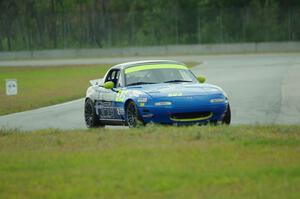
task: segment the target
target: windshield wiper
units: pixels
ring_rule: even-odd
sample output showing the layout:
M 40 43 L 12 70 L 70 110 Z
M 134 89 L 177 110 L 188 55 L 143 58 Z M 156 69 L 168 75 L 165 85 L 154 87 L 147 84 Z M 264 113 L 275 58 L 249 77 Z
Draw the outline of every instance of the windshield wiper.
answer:
M 163 83 L 171 83 L 184 82 L 191 82 L 193 81 L 185 80 L 169 80 L 171 81 L 166 81 Z
M 131 83 L 126 86 L 129 86 L 137 85 L 148 84 L 156 84 L 153 82 L 133 82 L 135 83 Z

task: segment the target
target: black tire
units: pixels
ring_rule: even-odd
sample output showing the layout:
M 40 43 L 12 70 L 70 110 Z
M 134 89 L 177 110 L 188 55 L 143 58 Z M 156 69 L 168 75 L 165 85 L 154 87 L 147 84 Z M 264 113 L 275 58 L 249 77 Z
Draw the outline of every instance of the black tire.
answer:
M 94 128 L 99 127 L 103 127 L 106 125 L 101 124 L 101 123 L 96 113 L 93 101 L 91 99 L 87 99 L 85 102 L 84 114 L 85 120 L 85 121 L 87 128 Z
M 140 118 L 136 104 L 132 101 L 131 101 L 127 104 L 126 109 L 126 124 L 127 124 L 129 128 L 133 128 L 141 126 L 144 126 L 144 124 Z
M 227 109 L 225 113 L 225 115 L 222 121 L 222 124 L 229 125 L 230 125 L 231 119 L 231 111 L 230 106 L 228 103 Z

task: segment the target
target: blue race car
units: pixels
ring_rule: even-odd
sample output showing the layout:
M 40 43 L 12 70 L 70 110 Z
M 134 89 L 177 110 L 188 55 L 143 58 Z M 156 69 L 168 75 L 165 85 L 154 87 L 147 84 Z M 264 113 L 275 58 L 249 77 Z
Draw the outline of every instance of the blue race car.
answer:
M 197 77 L 189 70 L 185 64 L 176 61 L 160 60 L 152 60 L 148 61 L 142 61 L 125 63 L 114 66 L 108 71 L 103 79 L 93 80 L 90 81 L 92 85 L 87 89 L 84 110 L 85 121 L 88 128 L 97 127 L 102 127 L 106 125 L 126 125 L 130 127 L 134 127 L 151 123 L 179 125 L 207 124 L 210 123 L 217 124 L 221 123 L 226 124 L 230 124 L 231 118 L 230 108 L 227 95 L 220 87 L 205 83 L 205 77 Z

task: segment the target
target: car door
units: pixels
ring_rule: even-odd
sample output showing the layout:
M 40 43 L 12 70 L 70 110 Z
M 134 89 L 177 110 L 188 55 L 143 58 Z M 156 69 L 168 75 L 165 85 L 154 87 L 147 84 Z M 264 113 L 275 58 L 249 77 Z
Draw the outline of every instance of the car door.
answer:
M 99 95 L 98 112 L 100 119 L 107 120 L 115 120 L 119 119 L 119 115 L 117 111 L 116 97 L 118 92 L 120 88 L 119 78 L 120 76 L 120 70 L 118 69 L 111 69 L 108 73 L 105 78 L 104 83 L 110 81 L 114 82 L 115 87 L 112 89 L 106 89 L 102 87 Z

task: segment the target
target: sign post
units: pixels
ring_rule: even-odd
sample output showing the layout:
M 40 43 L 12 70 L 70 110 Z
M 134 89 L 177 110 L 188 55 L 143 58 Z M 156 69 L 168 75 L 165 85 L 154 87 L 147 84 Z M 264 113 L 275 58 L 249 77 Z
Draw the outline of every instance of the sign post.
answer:
M 17 80 L 15 79 L 6 79 L 6 95 L 10 96 L 13 95 L 17 95 L 18 91 L 17 84 Z

